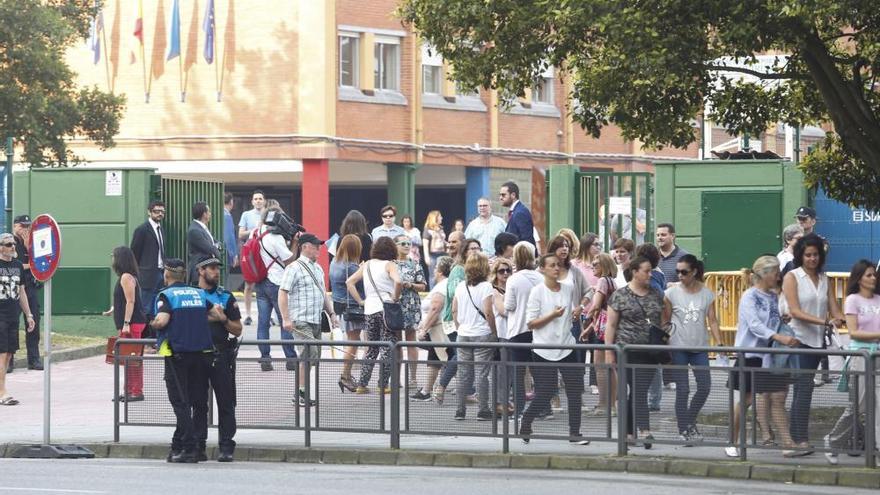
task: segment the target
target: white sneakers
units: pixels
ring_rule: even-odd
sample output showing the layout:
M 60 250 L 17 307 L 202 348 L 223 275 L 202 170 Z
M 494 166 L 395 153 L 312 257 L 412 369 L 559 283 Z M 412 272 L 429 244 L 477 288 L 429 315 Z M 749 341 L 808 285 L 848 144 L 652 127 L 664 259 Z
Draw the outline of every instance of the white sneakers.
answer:
M 727 457 L 736 458 L 740 457 L 740 453 L 738 448 L 734 446 L 730 446 L 725 448 L 725 453 Z

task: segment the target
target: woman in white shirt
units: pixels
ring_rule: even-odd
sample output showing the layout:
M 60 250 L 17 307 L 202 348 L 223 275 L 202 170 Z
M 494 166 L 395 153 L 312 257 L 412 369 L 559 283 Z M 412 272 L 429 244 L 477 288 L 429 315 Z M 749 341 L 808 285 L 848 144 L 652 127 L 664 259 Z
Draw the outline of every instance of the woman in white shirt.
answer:
M 400 338 L 400 332 L 392 331 L 385 325 L 383 306 L 383 302 L 399 301 L 402 288 L 397 265 L 394 261 L 398 255 L 396 243 L 390 237 L 381 237 L 373 243 L 371 250 L 371 259 L 363 263 L 356 272 L 349 277 L 346 282 L 349 293 L 364 309 L 369 341 L 397 342 Z M 389 382 L 391 371 L 388 347 L 371 346 L 364 356 L 359 383 L 355 393 L 364 394 L 370 392 L 367 388 L 377 358 L 382 361 L 382 365 L 379 380 L 379 387 L 390 394 Z M 364 287 L 366 298 L 362 299 L 356 288 L 356 284 L 364 279 Z
M 493 299 L 493 288 L 487 280 L 489 273 L 488 257 L 479 252 L 474 252 L 468 256 L 464 267 L 465 279 L 456 289 L 452 305 L 453 319 L 457 329 L 459 343 L 480 343 L 497 341 Z M 458 366 L 457 377 L 459 386 L 457 395 L 458 405 L 454 418 L 458 420 L 464 420 L 466 415 L 466 402 L 469 384 L 473 383 L 476 363 L 477 386 L 479 405 L 477 419 L 481 421 L 493 420 L 494 414 L 489 408 L 490 377 L 495 348 L 459 347 L 457 351 Z
M 429 333 L 436 327 L 442 328 L 445 333 L 454 331 L 454 326 L 450 326 L 448 331 L 442 320 L 442 314 L 446 304 L 447 279 L 454 263 L 453 257 L 443 256 L 436 260 L 434 266 L 434 275 L 435 285 L 424 299 L 421 306 L 423 316 L 417 334 L 418 340 L 422 341 L 429 340 Z M 429 401 L 432 397 L 431 393 L 433 389 L 440 370 L 443 366 L 443 361 L 447 361 L 450 356 L 445 347 L 441 352 L 443 359 L 441 360 L 437 353 L 436 348 L 430 346 L 427 357 L 428 374 L 426 386 L 411 396 L 412 399 L 420 401 Z
M 507 316 L 507 327 L 506 340 L 512 343 L 532 343 L 532 332 L 527 325 L 527 303 L 531 289 L 543 281 L 543 276 L 535 270 L 534 246 L 526 241 L 520 241 L 514 248 L 514 256 L 515 272 L 508 280 L 504 297 L 504 305 Z M 531 350 L 521 348 L 510 348 L 507 354 L 509 361 L 513 363 L 513 368 L 509 375 L 513 379 L 515 412 L 518 417 L 523 413 L 525 406 L 525 376 L 527 365 L 531 360 Z
M 825 246 L 823 239 L 817 235 L 811 233 L 796 241 L 793 251 L 795 269 L 786 274 L 783 281 L 783 294 L 791 320 L 790 325 L 800 343 L 800 348 L 811 349 L 824 349 L 825 329 L 831 326 L 839 328 L 845 324 L 845 318 L 842 312 L 831 284 L 824 272 Z M 808 373 L 796 375 L 793 388 L 790 416 L 790 434 L 797 447 L 803 449 L 809 449 L 808 436 L 809 416 L 814 386 L 813 375 Z M 799 355 L 797 362 L 800 369 L 817 370 L 821 356 L 814 354 Z
M 615 278 L 615 283 L 617 287 L 625 287 L 628 283 L 624 276 L 624 268 L 628 265 L 630 260 L 634 254 L 635 246 L 632 240 L 624 238 L 619 238 L 614 242 L 612 254 L 617 264 L 617 275 Z
M 584 368 L 576 366 L 558 366 L 558 364 L 578 365 L 577 353 L 570 349 L 552 349 L 533 349 L 532 359 L 538 365 L 532 367 L 536 396 L 524 412 L 519 433 L 527 444 L 532 433 L 532 424 L 538 414 L 548 408 L 552 397 L 557 389 L 557 376 L 561 373 L 567 398 L 570 442 L 582 445 L 590 444 L 580 435 L 582 398 L 584 390 Z M 544 276 L 544 283 L 533 288 L 530 293 L 527 314 L 528 326 L 533 332 L 533 340 L 535 344 L 570 346 L 576 344 L 571 328 L 572 322 L 579 320 L 581 310 L 572 285 L 559 283 L 559 261 L 555 253 L 541 256 L 539 264 Z

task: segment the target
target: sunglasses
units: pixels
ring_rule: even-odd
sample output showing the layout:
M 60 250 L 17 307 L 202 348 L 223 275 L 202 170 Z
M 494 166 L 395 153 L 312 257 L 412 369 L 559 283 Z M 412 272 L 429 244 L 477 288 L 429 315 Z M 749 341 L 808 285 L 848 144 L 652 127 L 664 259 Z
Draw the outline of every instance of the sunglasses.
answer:
M 801 221 L 805 221 L 811 218 L 812 217 L 806 216 L 796 216 L 797 220 Z
M 152 212 L 158 214 L 165 214 L 165 210 L 161 209 L 153 209 Z
M 498 269 L 497 272 L 499 274 L 508 274 L 512 273 L 512 270 L 508 268 Z
M 381 218 L 393 218 L 396 216 L 392 214 L 386 214 L 381 216 L 383 217 Z
M 686 276 L 690 274 L 691 272 L 691 270 L 678 270 L 677 268 L 676 273 L 681 276 Z
M 12 243 L 0 243 L 0 246 L 8 247 L 12 247 L 16 244 Z
M 403 246 L 407 247 L 412 245 L 413 244 L 409 241 L 400 241 L 395 243 L 399 246 Z

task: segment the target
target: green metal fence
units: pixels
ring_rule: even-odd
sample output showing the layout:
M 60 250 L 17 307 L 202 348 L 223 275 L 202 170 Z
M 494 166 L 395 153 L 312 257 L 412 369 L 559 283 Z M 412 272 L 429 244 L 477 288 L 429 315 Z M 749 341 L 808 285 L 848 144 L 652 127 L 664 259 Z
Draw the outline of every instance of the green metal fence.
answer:
M 187 261 L 186 232 L 192 221 L 192 206 L 199 201 L 207 202 L 212 214 L 208 227 L 217 242 L 223 242 L 223 205 L 224 185 L 222 181 L 211 180 L 162 177 L 159 196 L 166 206 L 165 228 L 167 237 L 165 246 L 167 257 L 175 257 Z M 225 258 L 225 245 L 222 250 Z
M 633 240 L 637 245 L 647 241 L 652 241 L 653 223 L 653 174 L 642 172 L 576 172 L 576 202 L 575 224 L 577 233 L 593 232 L 599 234 L 607 250 L 617 238 L 625 237 Z

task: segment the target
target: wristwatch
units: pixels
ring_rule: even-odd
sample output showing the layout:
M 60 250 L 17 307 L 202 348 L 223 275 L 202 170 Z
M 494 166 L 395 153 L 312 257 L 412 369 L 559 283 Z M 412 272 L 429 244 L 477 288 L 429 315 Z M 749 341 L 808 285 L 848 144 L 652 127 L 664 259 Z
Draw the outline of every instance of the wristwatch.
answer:
M 129 325 L 132 323 L 129 321 L 125 321 L 124 320 L 123 325 Z

